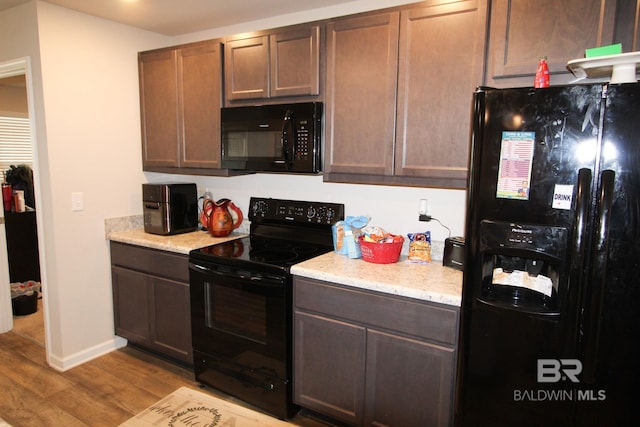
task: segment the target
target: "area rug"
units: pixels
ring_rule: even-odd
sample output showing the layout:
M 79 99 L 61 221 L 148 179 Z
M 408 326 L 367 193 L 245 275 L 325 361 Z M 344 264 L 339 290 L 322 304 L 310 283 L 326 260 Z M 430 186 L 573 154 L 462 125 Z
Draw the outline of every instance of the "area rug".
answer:
M 181 387 L 172 393 L 122 424 L 121 427 L 145 427 L 149 426 L 184 427 L 188 426 L 209 427 L 219 426 L 250 427 L 262 426 L 267 427 L 290 427 L 290 424 L 269 416 L 217 398 L 205 393 L 185 387 Z

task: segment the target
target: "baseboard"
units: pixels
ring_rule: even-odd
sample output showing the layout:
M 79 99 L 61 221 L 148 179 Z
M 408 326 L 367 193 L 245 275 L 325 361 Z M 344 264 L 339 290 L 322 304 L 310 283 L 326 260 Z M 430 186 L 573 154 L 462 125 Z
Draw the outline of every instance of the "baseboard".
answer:
M 48 354 L 48 364 L 53 368 L 59 371 L 63 372 L 118 349 L 127 346 L 127 340 L 115 335 L 113 339 L 97 345 L 72 355 L 62 358 L 52 354 Z

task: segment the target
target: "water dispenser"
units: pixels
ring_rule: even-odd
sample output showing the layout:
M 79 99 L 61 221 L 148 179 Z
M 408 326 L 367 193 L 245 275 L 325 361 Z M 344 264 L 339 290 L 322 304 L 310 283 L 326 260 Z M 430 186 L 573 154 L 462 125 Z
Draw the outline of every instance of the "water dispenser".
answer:
M 480 255 L 483 261 L 481 288 L 478 300 L 492 305 L 541 314 L 557 314 L 560 306 L 559 301 L 564 290 L 560 289 L 561 277 L 569 273 L 564 261 L 568 240 L 568 229 L 561 227 L 483 220 L 481 224 Z

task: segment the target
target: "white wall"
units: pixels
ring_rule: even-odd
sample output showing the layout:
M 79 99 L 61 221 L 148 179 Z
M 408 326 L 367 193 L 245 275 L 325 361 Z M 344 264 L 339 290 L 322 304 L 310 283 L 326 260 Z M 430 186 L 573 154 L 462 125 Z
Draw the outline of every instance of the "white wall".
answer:
M 45 2 L 38 2 L 38 25 L 42 70 L 43 95 L 46 129 L 46 147 L 39 143 L 38 152 L 45 151 L 49 168 L 42 204 L 52 228 L 45 229 L 48 297 L 55 309 L 51 308 L 52 364 L 65 368 L 85 359 L 109 350 L 113 344 L 113 317 L 108 244 L 104 239 L 104 218 L 124 215 L 139 208 L 139 200 L 134 196 L 136 185 L 145 178 L 141 174 L 140 131 L 137 67 L 137 52 L 166 39 L 162 36 L 71 11 Z M 84 194 L 84 211 L 71 212 L 71 195 L 74 191 Z
M 211 188 L 216 198 L 230 197 L 246 212 L 250 195 L 341 202 L 346 203 L 348 215 L 370 214 L 373 222 L 399 234 L 431 228 L 435 239 L 444 239 L 448 232 L 435 223 L 424 224 L 417 221 L 418 199 L 429 198 L 433 214 L 451 228 L 453 235 L 463 234 L 464 192 L 458 191 L 323 183 L 321 177 L 262 175 L 228 178 L 173 176 L 142 172 L 137 65 L 137 52 L 221 35 L 291 24 L 409 2 L 405 1 L 358 1 L 339 6 L 252 23 L 175 38 L 171 38 L 121 25 L 36 0 L 28 4 L 0 12 L 0 61 L 31 55 L 34 78 L 37 120 L 38 189 L 39 229 L 46 274 L 43 280 L 48 307 L 45 313 L 50 323 L 48 346 L 50 364 L 59 369 L 65 369 L 111 349 L 117 344 L 114 338 L 108 243 L 104 238 L 104 219 L 141 214 L 141 183 L 148 181 L 179 180 L 197 182 L 201 190 Z M 85 209 L 81 212 L 71 212 L 71 192 L 83 192 Z
M 44 272 L 45 312 L 50 325 L 47 345 L 50 365 L 63 370 L 115 347 L 108 244 L 104 238 L 104 218 L 128 215 L 140 210 L 138 186 L 144 179 L 141 169 L 139 103 L 136 53 L 170 41 L 166 37 L 77 13 L 45 2 L 37 1 L 0 13 L 0 31 L 8 33 L 0 48 L 0 59 L 31 56 L 34 63 L 34 91 L 37 107 L 37 166 L 39 229 Z M 84 196 L 84 212 L 71 212 L 71 192 L 82 192 Z
M 405 235 L 411 232 L 431 231 L 432 240 L 442 242 L 449 235 L 449 231 L 434 220 L 428 223 L 418 221 L 419 199 L 427 198 L 431 207 L 431 214 L 451 230 L 451 236 L 463 236 L 466 192 L 457 190 L 345 184 L 337 183 L 324 183 L 321 176 L 300 176 L 269 174 L 260 174 L 228 178 L 191 176 L 180 176 L 163 174 L 145 173 L 151 182 L 181 181 L 197 183 L 200 196 L 209 188 L 215 199 L 230 198 L 246 215 L 248 211 L 249 197 L 254 196 L 345 203 L 346 215 L 367 215 L 371 217 L 370 224 L 380 226 L 395 234 Z M 436 252 L 434 247 L 434 256 L 441 256 Z
M 28 117 L 26 97 L 25 89 L 20 87 L 0 86 L 0 115 L 11 117 L 17 117 L 24 118 Z

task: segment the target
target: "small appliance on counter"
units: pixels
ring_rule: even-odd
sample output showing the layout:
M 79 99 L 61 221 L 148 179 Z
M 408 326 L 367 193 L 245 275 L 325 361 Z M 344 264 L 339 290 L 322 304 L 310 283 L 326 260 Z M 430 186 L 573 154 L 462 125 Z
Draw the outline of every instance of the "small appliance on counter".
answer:
M 443 259 L 443 266 L 450 267 L 459 270 L 464 270 L 464 263 L 465 241 L 464 237 L 451 237 L 445 239 L 445 243 Z
M 151 183 L 142 185 L 144 228 L 144 232 L 161 235 L 173 235 L 192 231 L 197 229 L 198 221 L 197 194 L 197 187 L 195 183 Z

